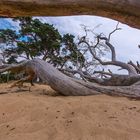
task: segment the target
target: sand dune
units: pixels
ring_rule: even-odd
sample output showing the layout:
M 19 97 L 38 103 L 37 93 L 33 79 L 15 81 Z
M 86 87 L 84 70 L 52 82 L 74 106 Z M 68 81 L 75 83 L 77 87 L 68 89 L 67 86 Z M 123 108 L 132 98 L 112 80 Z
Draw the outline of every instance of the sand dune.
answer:
M 20 91 L 16 88 L 10 89 L 8 84 L 0 84 L 0 93 L 4 93 L 0 95 L 0 140 L 140 140 L 140 101 L 130 100 L 126 98 L 112 97 L 104 95 L 96 96 L 78 97 L 50 96 L 50 94 L 56 94 L 53 90 L 47 86 L 43 85 L 37 85 L 31 88 L 31 92 L 28 91 L 29 87 L 24 87 L 25 91 Z M 9 94 L 3 94 L 7 92 Z

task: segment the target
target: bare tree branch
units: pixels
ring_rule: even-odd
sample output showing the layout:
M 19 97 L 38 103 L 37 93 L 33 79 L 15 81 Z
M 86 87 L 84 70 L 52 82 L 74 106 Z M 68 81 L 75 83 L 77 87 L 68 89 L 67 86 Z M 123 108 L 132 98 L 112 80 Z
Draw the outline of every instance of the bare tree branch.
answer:
M 133 66 L 120 61 L 117 61 L 116 58 L 115 48 L 109 43 L 107 38 L 105 37 L 98 36 L 99 39 L 104 40 L 106 41 L 106 45 L 109 46 L 110 50 L 111 48 L 112 56 L 112 61 L 105 61 L 107 62 L 102 61 L 99 57 L 96 56 L 96 51 L 92 52 L 94 51 L 92 50 L 90 44 L 84 39 L 80 40 L 79 44 L 84 43 L 87 45 L 90 52 L 94 58 L 95 59 L 101 63 L 99 64 L 106 65 L 113 65 L 122 67 L 124 69 L 128 70 L 129 74 L 132 75 L 136 75 L 137 73 L 134 67 Z
M 118 28 L 119 24 L 119 22 L 118 22 L 115 29 L 110 33 L 109 34 L 108 38 L 108 42 L 110 42 L 111 35 L 117 31 L 122 29 L 120 28 Z
M 130 61 L 127 63 L 131 65 L 136 69 L 137 73 L 140 73 L 140 69 L 138 61 L 136 66 L 132 61 Z
M 101 71 L 94 71 L 93 75 L 94 74 L 98 74 L 99 73 L 105 75 L 111 76 L 116 75 L 109 72 Z
M 116 54 L 115 49 L 111 43 L 109 42 L 108 38 L 104 37 L 101 37 L 100 35 L 96 37 L 99 38 L 97 39 L 104 40 L 106 44 L 110 49 L 112 54 L 112 61 L 116 61 Z

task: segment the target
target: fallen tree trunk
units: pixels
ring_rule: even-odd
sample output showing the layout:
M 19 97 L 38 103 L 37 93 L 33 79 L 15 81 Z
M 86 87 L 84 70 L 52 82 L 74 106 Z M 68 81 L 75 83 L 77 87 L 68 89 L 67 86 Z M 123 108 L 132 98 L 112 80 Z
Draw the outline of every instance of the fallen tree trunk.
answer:
M 38 59 L 33 59 L 35 60 L 27 61 L 25 62 L 11 67 L 11 68 L 9 67 L 2 70 L 3 69 L 0 69 L 0 73 L 9 70 L 7 71 L 14 70 L 14 68 L 21 67 L 29 71 L 30 73 L 27 74 L 31 75 L 30 74 L 32 71 L 43 81 L 48 83 L 51 87 L 53 89 L 63 95 L 70 96 L 72 95 L 77 96 L 95 95 L 100 94 L 105 94 L 113 96 L 122 96 L 135 98 L 140 99 L 140 85 L 138 84 L 137 84 L 130 86 L 103 86 L 93 83 L 89 82 L 85 82 L 81 80 L 69 77 L 62 73 L 58 70 L 48 63 L 42 60 Z M 31 80 L 31 77 L 30 78 Z

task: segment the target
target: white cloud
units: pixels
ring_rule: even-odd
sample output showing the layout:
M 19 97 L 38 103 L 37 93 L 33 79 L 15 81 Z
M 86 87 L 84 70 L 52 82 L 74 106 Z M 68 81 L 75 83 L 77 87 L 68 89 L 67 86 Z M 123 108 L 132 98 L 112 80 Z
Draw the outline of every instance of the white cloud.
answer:
M 111 19 L 93 16 L 68 16 L 70 17 L 64 16 L 66 17 L 37 17 L 40 19 L 44 22 L 46 22 L 54 25 L 59 31 L 62 34 L 70 33 L 76 36 L 80 35 L 84 35 L 84 31 L 82 29 L 80 25 L 83 24 L 87 26 L 92 29 L 93 28 L 97 25 L 99 24 L 103 24 L 98 28 L 96 28 L 95 32 L 99 33 L 103 33 L 106 35 L 108 35 L 115 27 L 117 23 L 117 21 L 111 20 Z M 135 29 L 128 26 L 120 23 L 119 26 L 123 29 L 120 31 L 118 31 L 113 34 L 111 40 L 112 44 L 114 45 L 116 49 L 117 57 L 119 60 L 127 62 L 130 60 L 137 61 L 137 60 L 140 61 L 140 49 L 137 48 L 138 44 L 140 44 L 140 30 Z M 11 19 L 6 19 L 8 23 L 9 21 L 15 28 L 19 28 L 18 23 L 13 22 Z
M 118 22 L 110 19 L 94 16 L 71 16 L 67 17 L 67 16 L 65 17 L 39 17 L 42 21 L 50 23 L 55 25 L 54 26 L 63 34 L 66 33 L 70 33 L 76 35 L 74 36 L 83 35 L 84 33 L 80 25 L 83 24 L 90 27 L 91 29 L 95 27 L 96 25 L 101 24 L 103 24 L 98 28 L 96 28 L 95 32 L 99 33 L 103 33 L 106 35 L 108 35 L 115 27 L 117 23 Z M 114 46 L 115 46 L 118 59 L 126 62 L 130 60 L 130 59 L 134 61 L 140 60 L 140 49 L 137 48 L 138 44 L 140 44 L 140 30 L 135 29 L 128 26 L 120 23 L 119 26 L 120 28 L 121 26 L 122 30 L 115 32 L 112 36 L 111 41 Z

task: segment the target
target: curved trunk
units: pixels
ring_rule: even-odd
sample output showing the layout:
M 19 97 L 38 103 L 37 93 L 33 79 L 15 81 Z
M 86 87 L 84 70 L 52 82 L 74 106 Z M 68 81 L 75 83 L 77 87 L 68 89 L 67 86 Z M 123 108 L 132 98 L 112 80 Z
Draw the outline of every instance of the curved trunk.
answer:
M 27 80 L 32 80 L 34 77 L 34 75 L 38 76 L 41 80 L 45 82 L 51 86 L 51 88 L 55 90 L 61 94 L 68 96 L 74 95 L 75 96 L 84 96 L 89 95 L 104 94 L 116 96 L 122 96 L 135 98 L 140 99 L 140 86 L 139 81 L 138 79 L 138 83 L 131 86 L 103 86 L 93 83 L 89 82 L 85 82 L 81 80 L 69 77 L 62 73 L 50 64 L 42 60 L 38 59 L 33 59 L 35 60 L 28 61 L 21 63 L 22 64 L 8 66 L 7 68 L 1 69 L 0 68 L 0 73 L 4 72 L 5 71 L 10 71 L 25 70 L 26 74 L 28 74 L 28 76 L 22 79 L 17 82 L 18 84 L 22 83 Z
M 105 94 L 119 96 L 123 96 L 136 98 L 140 98 L 140 87 L 139 85 L 131 86 L 101 86 L 97 84 L 89 82 L 85 82 L 80 80 L 69 77 L 59 71 L 51 65 L 48 63 L 39 59 L 34 59 L 36 60 L 29 61 L 26 65 L 30 67 L 35 70 L 35 72 L 39 78 L 48 83 L 51 87 L 53 89 L 64 95 L 74 95 L 78 96 L 82 95 L 83 96 L 88 95 Z

